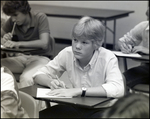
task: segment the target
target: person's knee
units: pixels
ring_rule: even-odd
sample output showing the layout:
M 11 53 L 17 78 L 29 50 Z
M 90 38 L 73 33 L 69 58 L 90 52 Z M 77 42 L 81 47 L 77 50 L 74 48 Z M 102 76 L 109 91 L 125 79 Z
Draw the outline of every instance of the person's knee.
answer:
M 39 62 L 43 64 L 47 64 L 50 60 L 49 58 L 45 57 L 39 57 Z
M 22 87 L 30 86 L 34 84 L 34 82 L 32 76 L 23 74 L 21 74 L 20 77 L 20 84 L 24 86 Z

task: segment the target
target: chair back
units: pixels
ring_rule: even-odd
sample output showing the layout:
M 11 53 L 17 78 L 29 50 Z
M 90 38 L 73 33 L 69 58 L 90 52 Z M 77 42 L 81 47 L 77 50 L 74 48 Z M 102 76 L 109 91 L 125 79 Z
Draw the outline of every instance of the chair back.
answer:
M 146 95 L 149 96 L 149 84 L 139 84 L 135 85 L 132 89 L 132 93 L 141 93 Z
M 21 104 L 24 109 L 25 109 L 28 114 L 30 118 L 39 118 L 39 114 L 38 105 L 34 98 L 28 94 L 21 91 L 19 91 L 20 98 L 21 100 Z
M 124 88 L 125 90 L 124 91 L 124 95 L 128 94 L 127 93 L 126 79 L 125 76 L 122 74 L 124 84 Z
M 50 39 L 51 39 L 49 43 L 49 47 L 46 53 L 42 55 L 47 57 L 49 57 L 47 58 L 53 59 L 55 55 L 55 40 L 50 34 Z

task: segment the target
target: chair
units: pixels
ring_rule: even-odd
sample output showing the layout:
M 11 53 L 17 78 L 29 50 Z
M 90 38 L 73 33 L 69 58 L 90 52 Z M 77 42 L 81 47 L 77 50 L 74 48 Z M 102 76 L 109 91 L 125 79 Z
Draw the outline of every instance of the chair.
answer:
M 38 105 L 34 98 L 28 94 L 21 91 L 19 91 L 19 95 L 21 99 L 21 104 L 24 109 L 25 109 L 28 114 L 30 118 L 39 118 L 39 114 Z
M 127 93 L 126 79 L 125 76 L 122 74 L 124 84 L 124 88 L 125 90 L 124 91 L 124 95 L 128 94 Z
M 139 84 L 135 85 L 132 89 L 132 93 L 142 93 L 148 95 L 149 95 L 149 84 Z
M 55 41 L 54 36 L 53 38 L 50 34 L 51 42 L 49 43 L 50 51 L 49 50 L 48 54 L 42 56 L 45 56 L 51 59 L 53 59 L 55 55 Z

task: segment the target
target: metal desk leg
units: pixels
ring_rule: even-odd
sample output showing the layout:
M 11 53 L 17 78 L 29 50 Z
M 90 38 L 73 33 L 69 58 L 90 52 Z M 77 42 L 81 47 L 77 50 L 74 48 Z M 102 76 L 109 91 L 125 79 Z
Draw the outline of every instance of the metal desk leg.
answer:
M 106 38 L 107 34 L 107 21 L 106 20 L 104 21 L 105 27 L 105 32 L 104 45 L 105 49 L 106 47 L 106 42 L 107 36 Z
M 113 50 L 115 50 L 116 42 L 115 44 L 116 36 L 116 19 L 114 19 L 114 24 L 113 37 Z
M 49 101 L 45 101 L 46 107 L 48 108 L 52 107 L 51 106 Z
M 127 59 L 125 58 L 123 58 L 124 67 L 124 71 L 126 71 L 128 69 L 127 66 Z

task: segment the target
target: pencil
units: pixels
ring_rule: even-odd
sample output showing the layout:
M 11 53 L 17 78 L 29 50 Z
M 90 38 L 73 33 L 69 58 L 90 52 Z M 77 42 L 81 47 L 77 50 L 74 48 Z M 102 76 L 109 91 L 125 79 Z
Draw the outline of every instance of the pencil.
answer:
M 56 77 L 59 82 L 60 84 L 61 82 L 57 75 L 56 76 Z
M 56 77 L 59 82 L 60 85 L 61 83 L 61 82 L 57 75 L 56 76 Z M 66 88 L 66 86 L 63 87 Z
M 11 34 L 13 35 L 16 24 L 16 22 L 14 22 L 13 28 Z

